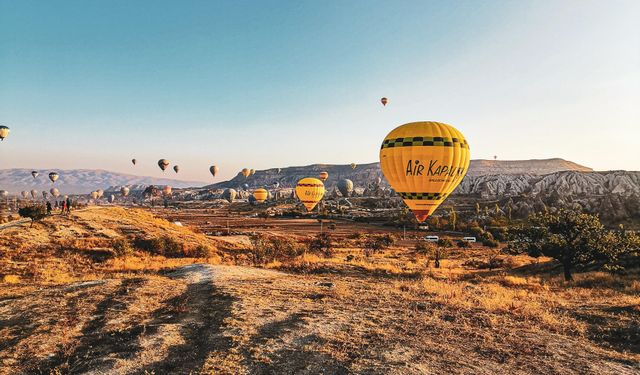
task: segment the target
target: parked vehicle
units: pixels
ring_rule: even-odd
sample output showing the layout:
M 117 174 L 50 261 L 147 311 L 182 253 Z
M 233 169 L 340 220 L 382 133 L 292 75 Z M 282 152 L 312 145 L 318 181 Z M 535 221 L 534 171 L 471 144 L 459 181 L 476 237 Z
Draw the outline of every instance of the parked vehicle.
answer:
M 432 236 L 425 236 L 424 239 L 425 241 L 430 242 L 436 242 L 440 239 L 439 238 L 438 236 L 434 236 L 430 235 Z
M 464 241 L 472 243 L 478 242 L 477 241 L 476 237 L 464 237 L 463 236 L 462 241 Z

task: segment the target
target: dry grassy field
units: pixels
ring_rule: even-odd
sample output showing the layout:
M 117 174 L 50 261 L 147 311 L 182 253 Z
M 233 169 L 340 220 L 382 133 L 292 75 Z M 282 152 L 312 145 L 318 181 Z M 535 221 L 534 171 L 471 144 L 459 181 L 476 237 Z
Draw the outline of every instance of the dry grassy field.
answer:
M 0 374 L 132 373 L 137 374 L 444 374 L 629 374 L 640 373 L 640 276 L 637 268 L 620 277 L 600 272 L 578 273 L 572 283 L 563 282 L 558 266 L 550 260 L 508 255 L 480 246 L 451 249 L 438 269 L 428 254 L 415 249 L 416 238 L 422 234 L 415 231 L 379 252 L 366 252 L 362 244 L 369 235 L 390 233 L 402 238 L 402 230 L 338 221 L 324 223 L 324 230 L 334 238 L 331 252 L 307 251 L 307 243 L 321 230 L 316 219 L 251 218 L 242 213 L 210 208 L 187 210 L 153 210 L 96 207 L 76 212 L 70 217 L 54 216 L 32 226 L 24 224 L 0 230 Z M 290 249 L 289 256 L 270 256 L 262 247 L 264 243 L 286 244 Z

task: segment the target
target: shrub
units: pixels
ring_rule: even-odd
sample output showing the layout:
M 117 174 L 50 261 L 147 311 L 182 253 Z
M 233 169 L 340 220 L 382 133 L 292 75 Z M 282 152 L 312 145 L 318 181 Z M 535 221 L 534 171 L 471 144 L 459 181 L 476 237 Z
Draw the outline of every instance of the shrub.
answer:
M 44 206 L 38 205 L 30 206 L 20 208 L 18 212 L 20 216 L 31 219 L 31 227 L 34 222 L 40 221 L 46 217 L 46 210 Z
M 168 257 L 184 257 L 186 254 L 184 244 L 179 242 L 168 236 L 164 236 L 159 238 L 149 238 L 137 237 L 134 241 L 133 245 L 137 249 L 151 253 Z
M 483 245 L 492 248 L 496 248 L 499 246 L 499 242 L 493 239 L 484 239 L 482 242 Z
M 453 244 L 451 240 L 450 239 L 442 238 L 437 241 L 437 245 L 441 247 L 448 248 L 453 247 Z
M 374 253 L 380 252 L 394 243 L 395 243 L 395 237 L 389 234 L 382 235 L 375 235 L 367 236 L 363 244 L 366 256 L 370 256 Z
M 326 257 L 331 257 L 333 254 L 333 244 L 331 236 L 329 234 L 323 233 L 324 234 L 319 234 L 314 238 L 310 241 L 308 247 L 310 252 L 318 252 L 322 253 Z
M 414 248 L 415 252 L 421 254 L 425 255 L 429 254 L 435 249 L 435 245 L 433 243 L 422 240 L 419 240 L 416 244 Z
M 130 243 L 129 242 L 126 238 L 121 238 L 113 241 L 112 246 L 111 246 L 114 252 L 114 254 L 118 257 L 126 256 L 132 254 L 133 250 Z
M 472 247 L 471 243 L 467 241 L 462 240 L 458 240 L 457 242 L 457 246 L 460 248 L 468 248 Z
M 198 258 L 207 258 L 213 255 L 213 250 L 208 246 L 202 244 L 198 244 L 191 252 L 191 256 Z

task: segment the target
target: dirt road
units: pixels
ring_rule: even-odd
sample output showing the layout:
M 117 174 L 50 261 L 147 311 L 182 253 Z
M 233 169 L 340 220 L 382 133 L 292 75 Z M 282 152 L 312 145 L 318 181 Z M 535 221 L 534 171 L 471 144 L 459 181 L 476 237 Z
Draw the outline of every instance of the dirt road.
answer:
M 184 374 L 197 373 L 232 374 L 337 374 L 356 373 L 379 374 L 472 373 L 572 373 L 631 374 L 640 371 L 638 366 L 612 358 L 586 340 L 572 339 L 511 320 L 510 325 L 519 325 L 519 337 L 505 336 L 504 327 L 489 325 L 479 331 L 468 322 L 473 318 L 428 299 L 421 301 L 406 299 L 392 280 L 372 282 L 358 277 L 293 275 L 264 269 L 194 264 L 159 275 L 112 280 L 101 280 L 48 288 L 0 300 L 0 363 L 3 374 L 37 373 L 110 374 Z

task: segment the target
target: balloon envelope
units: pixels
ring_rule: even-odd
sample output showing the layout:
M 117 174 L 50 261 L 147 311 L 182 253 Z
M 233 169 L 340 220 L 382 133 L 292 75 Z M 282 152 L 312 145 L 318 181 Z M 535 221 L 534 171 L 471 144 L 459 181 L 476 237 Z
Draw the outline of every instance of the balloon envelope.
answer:
M 127 187 L 122 187 L 120 190 L 121 194 L 123 197 L 127 197 L 129 195 L 130 189 Z
M 50 191 L 51 195 L 55 197 L 58 197 L 60 194 L 59 190 L 56 188 L 51 188 Z
M 34 179 L 39 175 L 39 172 L 37 171 L 32 171 L 31 174 Z
M 384 98 L 381 98 L 381 103 L 384 105 L 382 106 L 386 106 L 387 102 L 388 104 L 388 99 L 386 97 L 382 97 Z
M 254 175 L 256 171 L 254 170 L 256 169 L 250 169 L 250 175 Z
M 210 166 L 209 170 L 212 175 L 213 176 L 215 177 L 219 170 L 219 168 L 215 165 L 211 166 Z
M 103 196 L 104 192 L 102 189 L 99 189 L 96 191 L 98 195 L 98 198 L 101 198 Z
M 54 172 L 50 172 L 48 176 L 51 181 L 55 183 L 58 179 L 59 177 L 58 173 Z
M 354 186 L 352 181 L 348 179 L 342 179 L 338 181 L 337 186 L 337 187 L 341 194 L 345 197 L 349 197 L 351 194 L 353 190 L 353 186 Z
M 108 202 L 111 203 L 113 203 L 115 200 L 115 195 L 111 194 L 108 198 Z
M 137 160 L 136 159 L 132 159 L 131 161 L 133 165 L 136 165 Z
M 249 176 L 251 172 L 250 171 L 248 168 L 243 168 L 241 172 L 242 174 L 245 178 Z
M 22 190 L 21 195 L 24 199 L 28 198 L 29 194 L 29 192 L 27 191 L 23 191 Z
M 265 201 L 268 197 L 268 192 L 266 189 L 262 188 L 258 189 L 257 189 L 253 192 L 253 196 L 257 202 L 261 203 Z
M 161 159 L 158 161 L 158 165 L 162 171 L 166 171 L 164 170 L 169 166 L 170 162 L 166 159 Z
M 325 181 L 327 180 L 329 176 L 328 172 L 324 171 L 319 174 L 319 176 L 320 180 L 324 182 Z
M 3 197 L 4 198 L 8 196 L 8 191 L 4 190 L 0 190 L 0 197 Z
M 352 169 L 356 169 L 357 165 L 358 164 L 352 163 L 350 165 Z
M 223 199 L 224 199 L 232 203 L 235 198 L 237 194 L 237 192 L 233 189 L 228 188 L 224 190 L 222 195 Z
M 92 191 L 90 195 L 91 195 L 92 199 L 94 199 L 94 200 L 98 198 L 99 195 L 97 191 Z
M 179 171 L 179 166 L 177 165 L 176 164 L 173 168 L 173 169 L 175 172 L 176 173 L 180 172 Z
M 166 185 L 163 189 L 163 194 L 167 196 L 168 196 L 172 194 L 172 187 L 168 185 Z
M 303 204 L 308 211 L 312 210 L 322 198 L 325 192 L 324 185 L 319 179 L 307 177 L 299 180 L 296 186 L 295 191 L 297 197 Z
M 426 220 L 460 183 L 467 172 L 470 159 L 469 145 L 461 132 L 449 125 L 436 122 L 415 122 L 402 125 L 393 130 L 385 137 L 380 150 L 380 165 L 385 178 L 413 212 L 419 222 Z
M 0 141 L 2 141 L 7 137 L 8 137 L 10 130 L 7 126 L 0 125 Z
M 38 194 L 38 190 L 33 189 L 33 190 L 30 191 L 32 198 L 36 198 Z

